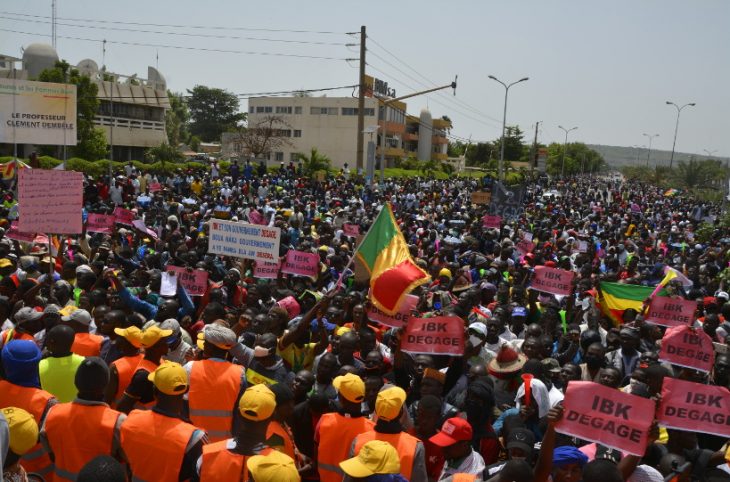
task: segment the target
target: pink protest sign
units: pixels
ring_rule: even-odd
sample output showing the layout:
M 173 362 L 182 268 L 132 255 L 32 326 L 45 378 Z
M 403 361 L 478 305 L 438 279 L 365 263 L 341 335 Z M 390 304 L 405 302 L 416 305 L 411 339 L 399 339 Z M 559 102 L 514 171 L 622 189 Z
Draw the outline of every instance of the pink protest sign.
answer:
M 665 377 L 662 386 L 660 407 L 657 412 L 657 420 L 663 426 L 674 429 L 712 434 L 726 438 L 730 437 L 730 391 L 726 388 L 719 386 L 701 384 L 668 377 Z
M 135 218 L 135 213 L 130 210 L 118 207 L 116 207 L 113 213 L 116 223 L 127 225 L 131 226 Z
M 313 277 L 317 277 L 319 265 L 319 257 L 317 254 L 298 251 L 293 250 L 289 250 L 281 269 L 282 273 Z
M 710 372 L 714 364 L 714 347 L 711 338 L 701 329 L 696 330 L 686 325 L 680 325 L 667 329 L 661 342 L 661 348 L 659 354 L 659 360 L 673 364 L 705 372 Z
M 386 314 L 373 305 L 371 303 L 367 311 L 367 317 L 371 320 L 381 323 L 388 326 L 399 328 L 407 325 L 409 319 L 410 319 L 412 311 L 416 308 L 418 301 L 418 296 L 410 295 L 406 295 L 394 315 L 390 315 Z
M 483 227 L 487 228 L 491 228 L 500 229 L 502 220 L 501 216 L 491 215 L 486 215 L 482 217 L 482 223 Z
M 277 302 L 279 306 L 287 311 L 290 320 L 294 318 L 300 314 L 301 308 L 299 304 L 293 296 L 289 296 L 282 299 Z
M 249 222 L 253 224 L 261 225 L 265 224 L 263 215 L 259 212 L 256 210 L 251 210 L 248 215 Z
M 559 269 L 542 266 L 537 266 L 534 271 L 531 287 L 535 290 L 558 295 L 570 295 L 572 288 L 572 281 L 575 273 Z
M 14 240 L 24 242 L 34 242 L 36 235 L 35 233 L 28 233 L 20 232 L 18 228 L 18 221 L 12 221 L 11 225 L 8 231 L 5 233 L 5 237 Z
M 106 234 L 110 234 L 114 231 L 115 217 L 112 215 L 104 215 L 100 214 L 90 213 L 87 219 L 87 228 L 86 228 L 88 232 L 94 232 Z
M 133 221 L 132 224 L 134 228 L 149 236 L 153 239 L 157 240 L 158 236 L 156 232 L 145 225 L 144 221 L 138 219 Z
M 430 318 L 410 318 L 407 324 L 401 342 L 401 350 L 411 353 L 432 354 L 441 354 L 459 356 L 464 354 L 464 323 L 462 319 L 456 316 L 439 316 Z
M 185 289 L 190 296 L 203 296 L 207 290 L 208 284 L 208 271 L 199 269 L 191 270 L 183 267 L 173 266 L 167 266 L 166 270 L 174 272 L 177 276 L 180 283 Z
M 276 279 L 278 276 L 279 270 L 281 266 L 281 263 L 273 263 L 262 261 L 257 261 L 254 271 L 254 277 L 264 279 Z
M 153 193 L 156 192 L 160 191 L 163 189 L 161 184 L 159 183 L 150 183 L 149 186 L 149 192 Z
M 528 253 L 532 252 L 534 248 L 534 242 L 530 241 L 524 239 L 520 241 L 519 241 L 516 246 L 516 250 L 523 256 Z
M 582 382 L 570 381 L 563 402 L 565 412 L 555 428 L 557 432 L 600 444 L 638 456 L 643 456 L 646 448 L 648 432 L 654 417 L 655 401 L 630 394 L 592 382 Z
M 645 320 L 650 323 L 670 327 L 692 324 L 695 320 L 695 312 L 697 308 L 697 302 L 692 300 L 688 300 L 656 296 L 651 301 Z
M 347 223 L 343 225 L 343 230 L 345 235 L 348 236 L 352 237 L 356 237 L 360 234 L 360 230 L 358 225 L 354 224 L 347 224 Z
M 21 169 L 18 174 L 19 183 L 18 187 L 20 216 L 18 228 L 23 232 L 66 234 L 80 234 L 82 230 L 83 178 L 82 172 L 54 170 L 30 169 Z

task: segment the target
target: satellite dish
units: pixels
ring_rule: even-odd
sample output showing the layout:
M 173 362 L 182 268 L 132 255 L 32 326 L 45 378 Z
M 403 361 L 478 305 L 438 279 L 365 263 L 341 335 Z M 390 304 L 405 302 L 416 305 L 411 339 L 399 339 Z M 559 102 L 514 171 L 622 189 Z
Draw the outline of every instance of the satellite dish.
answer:
M 85 74 L 91 76 L 98 73 L 99 70 L 98 65 L 94 60 L 90 59 L 84 59 L 78 63 L 77 67 L 80 73 Z

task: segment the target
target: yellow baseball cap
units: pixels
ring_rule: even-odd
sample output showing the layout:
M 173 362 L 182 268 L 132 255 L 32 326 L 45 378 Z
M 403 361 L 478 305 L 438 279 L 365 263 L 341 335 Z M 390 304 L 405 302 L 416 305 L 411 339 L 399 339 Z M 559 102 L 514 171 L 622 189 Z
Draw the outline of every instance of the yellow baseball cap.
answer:
M 8 423 L 9 431 L 9 446 L 11 451 L 17 455 L 24 455 L 33 447 L 38 443 L 39 431 L 38 425 L 31 414 L 23 409 L 15 407 L 7 407 L 2 409 L 2 414 Z
M 12 266 L 12 264 L 11 260 L 6 258 L 2 258 L 1 260 L 0 258 L 0 269 L 10 267 Z
M 169 395 L 180 395 L 186 393 L 188 386 L 188 376 L 186 371 L 180 364 L 169 361 L 163 361 L 155 370 L 148 375 L 148 380 L 152 382 L 159 392 Z
M 267 455 L 256 455 L 248 458 L 247 464 L 247 468 L 256 482 L 297 482 L 301 480 L 294 461 L 291 457 L 278 451 L 274 450 Z
M 450 279 L 452 278 L 452 274 L 450 270 L 447 268 L 442 268 L 439 272 L 438 278 L 444 276 L 449 278 Z
M 145 348 L 149 348 L 153 346 L 161 339 L 165 337 L 169 336 L 173 334 L 173 330 L 161 330 L 157 325 L 153 325 L 141 332 L 140 340 L 141 346 Z
M 345 333 L 352 331 L 353 330 L 349 327 L 341 326 L 335 330 L 335 336 L 341 336 Z
M 365 387 L 364 383 L 360 377 L 351 373 L 347 373 L 346 375 L 335 377 L 332 383 L 334 387 L 340 395 L 349 401 L 356 403 L 362 402 L 365 394 Z
M 339 463 L 340 466 L 345 473 L 351 477 L 356 478 L 362 478 L 369 477 L 376 474 L 398 474 L 400 471 L 400 462 L 398 454 L 395 448 L 387 442 L 378 440 L 373 440 L 363 445 L 358 454 L 354 457 Z
M 126 339 L 130 343 L 137 348 L 141 347 L 142 330 L 141 330 L 136 326 L 132 326 L 125 328 L 115 328 L 114 333 Z
M 246 389 L 239 402 L 239 411 L 244 418 L 254 421 L 261 421 L 269 419 L 273 413 L 276 407 L 276 401 L 275 394 L 264 384 L 257 384 Z
M 379 419 L 386 421 L 391 421 L 399 417 L 403 405 L 406 399 L 406 393 L 402 388 L 395 386 L 380 391 L 377 396 L 375 406 L 375 411 Z

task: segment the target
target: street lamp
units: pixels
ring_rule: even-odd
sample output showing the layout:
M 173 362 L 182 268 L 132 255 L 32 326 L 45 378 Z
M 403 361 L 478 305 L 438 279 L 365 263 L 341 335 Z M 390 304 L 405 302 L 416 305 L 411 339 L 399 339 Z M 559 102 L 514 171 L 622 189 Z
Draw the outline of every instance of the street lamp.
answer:
M 677 117 L 675 127 L 674 137 L 672 151 L 670 159 L 670 170 L 673 165 L 673 159 L 675 151 L 676 141 L 679 121 L 681 110 L 688 106 L 695 106 L 695 103 L 688 103 L 681 106 L 681 107 L 674 103 L 670 101 L 666 101 L 666 104 L 674 106 L 677 110 Z
M 504 161 L 505 143 L 506 118 L 508 94 L 509 88 L 514 85 L 525 81 L 529 80 L 529 77 L 524 77 L 517 81 L 513 82 L 509 84 L 506 84 L 494 76 L 489 74 L 488 78 L 493 80 L 499 83 L 505 87 L 505 92 L 503 116 L 503 123 L 501 141 L 501 151 L 500 158 L 498 166 L 498 178 L 501 182 L 503 179 L 503 171 Z
M 563 130 L 565 131 L 565 139 L 563 152 L 561 166 L 561 178 L 564 177 L 564 165 L 567 146 L 568 133 L 574 130 L 578 129 L 578 127 L 576 126 L 569 129 L 564 128 L 563 126 L 559 125 L 558 127 Z
M 652 139 L 659 136 L 659 134 L 650 135 L 645 133 L 642 135 L 645 136 L 649 139 L 648 151 L 647 156 L 647 161 L 646 165 L 648 168 L 650 161 L 650 155 L 651 151 Z

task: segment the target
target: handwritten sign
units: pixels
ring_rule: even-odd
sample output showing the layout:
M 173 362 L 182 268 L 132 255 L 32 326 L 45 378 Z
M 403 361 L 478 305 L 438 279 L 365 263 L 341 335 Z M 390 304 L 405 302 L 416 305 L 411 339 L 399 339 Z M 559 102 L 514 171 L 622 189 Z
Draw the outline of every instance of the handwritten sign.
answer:
M 482 217 L 482 223 L 483 227 L 488 228 L 500 229 L 502 220 L 500 216 L 490 215 L 486 215 Z
M 88 232 L 96 232 L 106 234 L 110 234 L 114 231 L 115 217 L 112 215 L 106 215 L 91 213 L 89 213 L 87 221 L 87 228 L 86 228 Z
M 557 432 L 600 444 L 638 456 L 643 456 L 646 446 L 648 432 L 654 416 L 654 401 L 619 391 L 593 382 L 570 381 L 563 401 L 564 415 L 555 428 Z
M 401 350 L 411 353 L 438 354 L 460 356 L 464 353 L 464 323 L 461 318 L 453 316 L 441 316 L 429 318 L 409 318 L 401 343 Z
M 116 223 L 127 225 L 131 226 L 135 218 L 135 213 L 130 210 L 118 207 L 116 207 L 113 213 Z
M 158 192 L 162 190 L 163 189 L 161 184 L 159 183 L 150 183 L 148 188 L 150 193 Z
M 697 308 L 697 302 L 695 301 L 657 296 L 652 299 L 645 320 L 650 323 L 670 327 L 693 324 L 695 318 L 695 312 Z
M 661 401 L 657 414 L 657 419 L 660 424 L 668 428 L 716 435 L 726 438 L 730 437 L 730 391 L 726 388 L 720 386 L 699 384 L 669 377 L 664 377 L 661 395 Z
M 391 315 L 386 314 L 373 305 L 371 303 L 367 311 L 367 315 L 368 319 L 393 327 L 400 328 L 408 324 L 412 311 L 416 308 L 419 299 L 418 296 L 412 295 L 406 295 L 400 305 L 399 305 L 395 314 Z
M 572 288 L 572 281 L 575 273 L 559 269 L 542 266 L 535 267 L 531 287 L 535 290 L 558 295 L 570 295 Z
M 207 290 L 208 282 L 208 272 L 202 269 L 188 270 L 187 268 L 175 266 L 167 266 L 166 271 L 175 273 L 180 283 L 185 289 L 190 296 L 203 296 Z
M 257 262 L 254 271 L 254 277 L 262 279 L 275 279 L 278 277 L 279 271 L 281 267 L 281 263 L 261 262 Z
M 359 225 L 347 223 L 343 225 L 343 231 L 346 236 L 355 237 L 356 237 L 360 234 L 360 230 Z
M 288 296 L 278 301 L 277 304 L 282 308 L 286 310 L 290 320 L 294 318 L 300 314 L 301 308 L 299 304 L 293 296 Z
M 476 191 L 471 194 L 471 203 L 480 205 L 481 204 L 490 204 L 492 196 L 491 192 L 483 191 Z
M 711 371 L 714 364 L 714 349 L 712 339 L 702 330 L 695 330 L 686 325 L 680 325 L 668 329 L 665 333 L 662 339 L 659 355 L 659 360 L 673 364 L 705 372 Z
M 308 276 L 316 278 L 318 274 L 319 262 L 319 256 L 314 253 L 309 253 L 292 250 L 288 250 L 285 260 L 281 268 L 282 273 L 304 276 Z
M 279 250 L 281 233 L 279 227 L 267 227 L 244 223 L 220 220 L 212 220 L 211 225 L 208 252 L 214 254 L 242 258 L 254 259 L 258 261 L 264 261 L 273 262 L 279 258 Z
M 177 275 L 173 272 L 163 272 L 161 275 L 161 279 L 160 296 L 174 296 L 177 291 Z
M 20 231 L 27 232 L 65 234 L 80 234 L 82 230 L 83 178 L 82 172 L 53 170 L 29 169 L 23 169 L 18 172 L 19 184 L 18 188 L 20 217 L 18 226 Z
M 35 233 L 28 233 L 20 232 L 18 226 L 18 221 L 12 221 L 9 230 L 5 233 L 5 237 L 14 240 L 24 242 L 34 242 L 36 235 Z
M 157 240 L 158 236 L 156 232 L 145 225 L 144 221 L 138 219 L 131 222 L 133 227 L 149 236 L 153 239 Z

